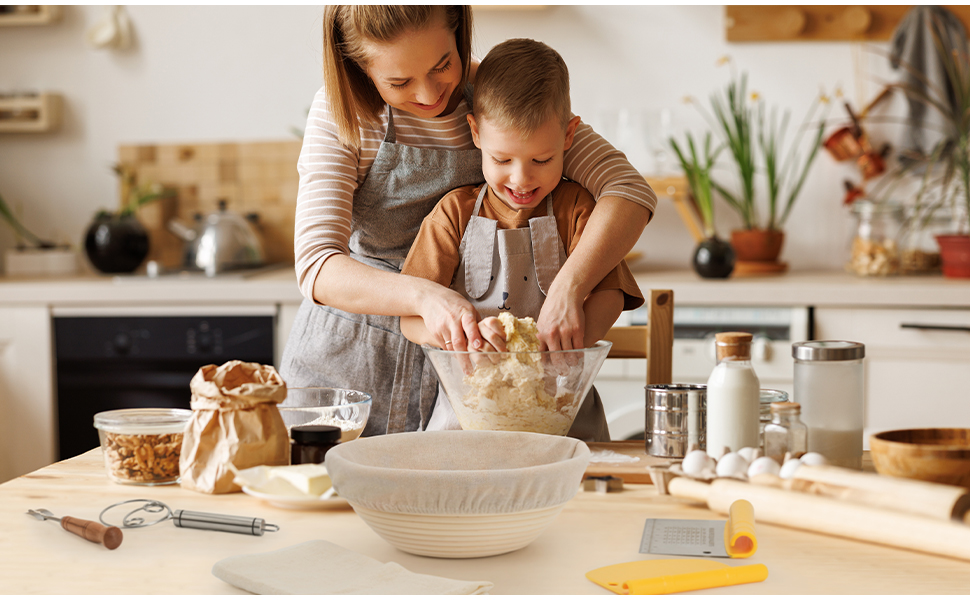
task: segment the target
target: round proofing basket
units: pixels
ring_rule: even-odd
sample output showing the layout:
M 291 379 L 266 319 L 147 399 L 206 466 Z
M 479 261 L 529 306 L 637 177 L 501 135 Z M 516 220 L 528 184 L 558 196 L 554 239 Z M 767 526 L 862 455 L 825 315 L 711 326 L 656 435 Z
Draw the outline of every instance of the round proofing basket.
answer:
M 582 441 L 571 438 L 522 432 L 480 431 L 436 431 L 395 434 L 359 439 L 328 451 L 326 465 L 338 494 L 346 499 L 371 528 L 399 550 L 419 555 L 451 558 L 489 556 L 513 551 L 528 545 L 549 525 L 578 490 L 589 459 L 589 449 Z

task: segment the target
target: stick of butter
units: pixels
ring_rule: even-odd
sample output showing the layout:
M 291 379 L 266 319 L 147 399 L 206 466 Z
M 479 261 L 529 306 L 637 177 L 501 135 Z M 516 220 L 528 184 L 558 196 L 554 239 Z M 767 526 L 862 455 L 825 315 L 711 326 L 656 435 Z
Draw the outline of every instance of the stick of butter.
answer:
M 300 464 L 287 466 L 272 467 L 269 474 L 271 479 L 280 479 L 286 481 L 302 493 L 312 496 L 320 496 L 333 486 L 331 480 L 324 465 L 316 464 Z

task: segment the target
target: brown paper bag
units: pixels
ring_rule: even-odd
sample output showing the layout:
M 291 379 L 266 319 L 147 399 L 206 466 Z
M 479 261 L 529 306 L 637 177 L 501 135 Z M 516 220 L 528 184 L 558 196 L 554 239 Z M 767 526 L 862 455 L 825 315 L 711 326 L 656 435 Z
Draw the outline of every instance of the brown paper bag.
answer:
M 289 461 L 289 439 L 287 430 L 276 405 L 286 398 L 286 386 L 276 369 L 270 366 L 233 360 L 220 366 L 208 365 L 201 368 L 190 382 L 192 416 L 184 434 L 179 464 L 182 487 L 200 492 L 217 494 L 242 491 L 233 481 L 234 474 L 229 465 L 242 469 L 262 465 L 287 465 Z

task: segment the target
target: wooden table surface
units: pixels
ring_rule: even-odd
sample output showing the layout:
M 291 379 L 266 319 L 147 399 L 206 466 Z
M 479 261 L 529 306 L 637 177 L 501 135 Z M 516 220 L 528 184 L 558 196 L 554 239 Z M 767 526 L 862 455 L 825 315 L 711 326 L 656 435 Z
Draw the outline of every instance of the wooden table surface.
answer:
M 315 539 L 324 539 L 383 562 L 396 562 L 414 572 L 468 580 L 494 581 L 493 594 L 611 594 L 585 578 L 586 571 L 618 563 L 668 557 L 637 553 L 645 518 L 723 519 L 709 510 L 669 497 L 658 496 L 651 485 L 628 485 L 619 493 L 579 492 L 552 524 L 535 542 L 521 550 L 501 556 L 478 559 L 434 559 L 401 553 L 375 534 L 350 508 L 310 511 L 280 509 L 243 494 L 210 496 L 172 486 L 142 487 L 113 484 L 106 478 L 99 448 L 0 485 L 0 518 L 4 532 L 0 539 L 0 594 L 158 593 L 173 594 L 233 594 L 241 591 L 211 575 L 212 564 L 228 556 L 271 551 Z M 970 563 L 762 524 L 757 524 L 758 550 L 753 558 L 742 560 L 719 559 L 732 565 L 764 563 L 770 571 L 765 582 L 696 592 L 736 594 L 891 594 L 970 593 Z M 63 531 L 58 523 L 38 521 L 24 513 L 28 508 L 46 508 L 58 516 L 68 515 L 96 521 L 101 510 L 112 503 L 133 498 L 156 498 L 177 509 L 261 517 L 281 527 L 279 532 L 256 536 L 178 528 L 169 523 L 126 531 L 122 546 L 112 551 Z

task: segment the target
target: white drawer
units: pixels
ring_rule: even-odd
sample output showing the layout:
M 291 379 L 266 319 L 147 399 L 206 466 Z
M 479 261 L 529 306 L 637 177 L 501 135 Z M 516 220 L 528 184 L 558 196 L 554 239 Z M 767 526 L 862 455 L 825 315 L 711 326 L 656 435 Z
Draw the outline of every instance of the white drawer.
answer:
M 845 339 L 866 344 L 867 349 L 922 348 L 934 352 L 945 350 L 965 350 L 970 354 L 970 310 L 950 309 L 883 309 L 879 308 L 839 309 L 818 308 L 815 312 L 815 339 Z M 947 327 L 967 329 L 943 329 Z

